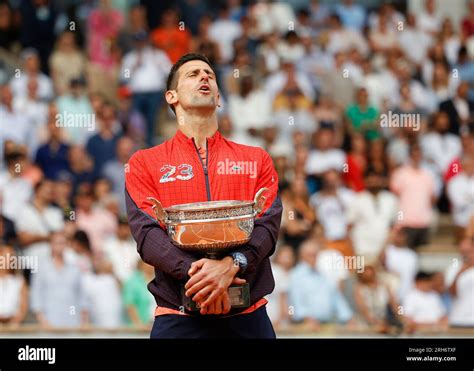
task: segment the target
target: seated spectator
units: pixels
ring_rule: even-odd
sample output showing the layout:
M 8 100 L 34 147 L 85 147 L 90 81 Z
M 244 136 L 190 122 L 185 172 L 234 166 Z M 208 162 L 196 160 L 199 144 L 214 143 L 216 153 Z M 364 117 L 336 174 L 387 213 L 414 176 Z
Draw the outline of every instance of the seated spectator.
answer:
M 313 243 L 306 243 L 301 246 L 299 254 L 299 262 L 290 275 L 288 290 L 290 309 L 293 309 L 293 320 L 297 322 L 302 322 L 310 329 L 316 331 L 320 329 L 320 324 L 332 322 L 336 321 L 342 323 L 346 323 L 352 319 L 352 312 L 348 304 L 343 296 L 336 287 L 323 276 L 314 269 L 316 263 L 317 251 L 317 246 Z
M 455 226 L 458 228 L 457 235 L 458 239 L 460 239 L 464 236 L 470 220 L 474 215 L 474 158 L 467 156 L 462 158 L 461 164 L 462 166 L 462 171 L 450 180 L 447 186 L 447 194 L 451 205 L 451 209 Z
M 403 313 L 405 320 L 407 331 L 410 332 L 426 329 L 446 329 L 448 317 L 440 295 L 433 289 L 432 275 L 421 271 L 416 275 L 415 282 L 415 287 L 410 290 L 402 302 L 403 308 Z
M 364 191 L 364 176 L 367 166 L 367 144 L 363 135 L 359 133 L 355 133 L 351 136 L 350 147 L 346 160 L 347 162 L 347 167 L 343 174 L 344 183 L 349 188 L 356 192 Z
M 410 147 L 410 162 L 402 167 L 396 169 L 392 174 L 390 181 L 390 188 L 399 198 L 400 206 L 400 210 L 397 216 L 397 224 L 404 227 L 407 232 L 407 243 L 410 248 L 415 248 L 428 242 L 429 228 L 432 222 L 433 214 L 432 208 L 436 201 L 435 184 L 432 174 L 421 167 L 422 154 L 419 146 L 415 144 Z
M 89 137 L 93 135 L 96 129 L 96 116 L 90 101 L 86 94 L 86 81 L 82 76 L 69 81 L 68 90 L 66 94 L 59 96 L 56 100 L 57 109 L 58 113 L 56 119 L 56 124 L 64 128 L 64 133 L 66 141 L 71 144 L 85 145 Z
M 287 325 L 289 319 L 288 296 L 288 286 L 290 273 L 295 263 L 295 256 L 293 248 L 288 245 L 281 245 L 276 251 L 272 260 L 272 271 L 275 281 L 275 288 L 271 294 L 267 296 L 268 303 L 266 309 L 274 327 L 278 328 Z
M 137 148 L 142 148 L 145 146 L 146 128 L 146 121 L 144 116 L 137 108 L 133 107 L 132 97 L 132 93 L 127 86 L 123 86 L 119 88 L 118 97 L 118 101 L 117 118 L 120 124 L 122 132 L 127 136 L 132 139 Z
M 17 241 L 17 236 L 14 223 L 8 218 L 2 214 L 3 198 L 2 194 L 0 192 L 0 245 L 6 244 L 7 245 L 15 245 Z
M 451 311 L 449 315 L 449 322 L 451 326 L 468 327 L 474 327 L 474 243 L 472 238 L 467 238 L 462 241 L 460 251 L 463 259 L 461 263 L 454 266 L 449 275 L 446 275 L 446 281 L 447 287 L 452 296 L 452 304 Z
M 93 253 L 91 248 L 90 241 L 87 235 L 87 233 L 81 230 L 76 230 L 70 241 L 70 248 L 71 246 L 70 254 L 66 256 L 71 262 L 79 268 L 81 272 L 86 273 L 91 273 L 93 268 L 92 261 Z
M 358 312 L 363 322 L 367 325 L 374 328 L 378 332 L 388 332 L 389 320 L 388 316 L 389 310 L 397 316 L 398 310 L 398 303 L 388 286 L 380 282 L 377 277 L 377 273 L 375 267 L 370 264 L 366 264 L 363 271 L 357 274 L 358 282 L 355 288 L 355 300 Z
M 71 145 L 68 152 L 69 173 L 72 182 L 73 188 L 73 194 L 75 194 L 80 184 L 86 183 L 91 184 L 93 183 L 96 177 L 93 171 L 93 165 L 94 161 L 88 154 L 83 146 L 77 145 Z
M 15 257 L 15 252 L 13 248 L 9 246 L 0 244 L 0 257 L 3 263 L 0 269 L 0 285 L 1 289 L 0 302 L 0 324 L 6 324 L 12 326 L 18 325 L 25 319 L 28 309 L 28 289 L 25 281 L 22 275 L 17 273 L 14 269 L 9 269 L 10 261 L 12 257 Z
M 335 135 L 334 130 L 326 127 L 322 127 L 313 135 L 314 143 L 314 148 L 310 151 L 305 164 L 305 171 L 310 178 L 310 192 L 311 194 L 317 191 L 321 188 L 322 175 L 330 169 L 334 169 L 338 171 L 342 171 L 346 162 L 346 155 L 342 150 L 335 147 Z
M 41 63 L 37 49 L 32 48 L 25 48 L 21 54 L 22 72 L 20 76 L 13 77 L 10 84 L 14 97 L 26 97 L 28 93 L 28 84 L 31 79 L 36 79 L 38 84 L 38 95 L 41 100 L 48 101 L 53 98 L 53 86 L 51 80 L 48 76 L 41 72 L 40 65 Z
M 368 169 L 365 178 L 366 190 L 356 194 L 348 209 L 348 220 L 351 225 L 351 237 L 354 247 L 354 252 L 358 255 L 363 255 L 370 258 L 376 258 L 379 254 L 387 238 L 390 226 L 395 220 L 397 216 L 398 206 L 398 200 L 394 194 L 384 189 L 384 177 L 379 174 L 372 169 Z
M 290 245 L 296 250 L 298 249 L 300 244 L 308 237 L 315 219 L 314 212 L 309 205 L 309 199 L 307 190 L 303 175 L 295 177 L 289 188 L 282 190 L 282 198 L 285 210 L 282 215 L 282 224 L 281 228 L 284 237 L 285 243 Z
M 54 232 L 50 238 L 51 248 L 50 254 L 41 262 L 41 268 L 37 273 L 32 276 L 31 295 L 31 309 L 35 315 L 39 324 L 44 327 L 77 327 L 88 322 L 87 304 L 82 282 L 82 276 L 79 268 L 69 263 L 65 259 L 65 253 L 67 242 L 65 235 L 61 232 Z
M 440 111 L 446 112 L 449 117 L 449 132 L 453 134 L 458 135 L 463 132 L 466 128 L 470 119 L 471 114 L 474 112 L 474 101 L 469 100 L 469 84 L 465 81 L 461 81 L 456 90 L 456 95 L 452 98 L 441 101 L 439 108 Z
M 328 170 L 323 177 L 323 186 L 321 191 L 311 196 L 310 203 L 316 215 L 316 219 L 323 226 L 326 246 L 340 251 L 344 256 L 348 256 L 352 255 L 352 247 L 349 239 L 348 232 L 349 224 L 347 218 L 347 211 L 354 198 L 354 193 L 350 190 L 342 186 L 340 174 L 335 170 Z
M 125 179 L 124 174 L 127 169 L 129 160 L 135 148 L 134 142 L 130 137 L 124 136 L 117 140 L 115 159 L 110 160 L 105 163 L 101 174 L 111 183 L 112 193 L 118 197 L 120 201 L 120 214 L 126 214 L 125 203 L 125 198 L 122 196 L 125 188 Z
M 91 242 L 91 246 L 94 253 L 100 253 L 104 251 L 104 241 L 109 237 L 114 235 L 117 230 L 117 219 L 111 212 L 95 204 L 93 191 L 89 185 L 83 183 L 79 188 L 75 198 L 76 210 L 76 224 L 78 228 L 85 231 L 89 237 Z
M 179 22 L 179 15 L 176 9 L 170 8 L 163 13 L 160 26 L 151 32 L 151 39 L 154 45 L 159 49 L 165 51 L 172 64 L 176 63 L 179 58 L 190 51 L 191 35 L 187 28 Z
M 440 271 L 433 273 L 432 278 L 433 285 L 433 289 L 441 296 L 442 301 L 447 313 L 451 312 L 452 303 L 452 299 L 448 289 L 445 285 L 445 280 L 444 273 Z
M 67 93 L 69 89 L 69 84 L 71 80 L 76 79 L 84 75 L 85 71 L 86 60 L 82 52 L 77 46 L 76 35 L 74 31 L 66 30 L 58 37 L 55 48 L 49 59 L 49 65 L 55 91 L 58 96 L 61 96 Z
M 88 305 L 90 320 L 91 324 L 100 328 L 116 328 L 121 326 L 122 322 L 122 306 L 120 290 L 120 285 L 116 278 L 112 272 L 112 265 L 103 257 L 96 255 L 93 260 L 94 271 L 86 274 L 83 278 L 83 289 Z
M 152 296 L 146 287 L 149 282 L 154 279 L 154 270 L 153 266 L 149 265 L 140 259 L 136 269 L 124 284 L 122 292 L 123 302 L 127 312 L 128 317 L 132 324 L 136 326 L 147 325 L 153 320 L 154 316 L 153 316 L 156 304 L 155 303 Z
M 380 259 L 383 265 L 387 270 L 388 272 L 396 274 L 399 280 L 398 285 L 397 298 L 401 303 L 413 286 L 415 277 L 419 268 L 419 259 L 417 254 L 407 246 L 407 235 L 406 230 L 395 226 L 390 233 L 387 244 L 381 252 Z
M 33 198 L 31 202 L 26 205 L 20 210 L 16 224 L 20 244 L 24 256 L 35 256 L 41 259 L 50 255 L 50 248 L 49 243 L 52 233 L 63 230 L 64 227 L 63 214 L 59 208 L 53 206 L 53 188 L 54 184 L 51 180 L 45 179 L 35 186 Z
M 379 128 L 379 113 L 376 107 L 370 105 L 368 98 L 368 91 L 364 88 L 358 88 L 356 95 L 356 103 L 346 108 L 346 116 L 349 122 L 349 132 L 355 132 L 362 133 L 367 139 L 372 140 L 380 137 Z
M 130 276 L 139 259 L 139 256 L 137 251 L 136 244 L 131 235 L 128 223 L 126 218 L 119 218 L 117 231 L 116 235 L 108 238 L 104 242 L 104 251 L 108 261 L 111 263 L 113 273 L 121 283 L 124 283 Z
M 17 171 L 18 168 L 25 168 L 27 161 L 25 154 L 20 148 L 20 147 L 12 143 L 11 148 L 5 148 L 5 161 L 6 167 L 4 170 L 0 170 L 0 196 L 2 199 L 2 215 L 8 219 L 15 223 L 21 210 L 25 207 L 33 193 L 33 185 L 31 181 L 25 178 L 21 172 Z

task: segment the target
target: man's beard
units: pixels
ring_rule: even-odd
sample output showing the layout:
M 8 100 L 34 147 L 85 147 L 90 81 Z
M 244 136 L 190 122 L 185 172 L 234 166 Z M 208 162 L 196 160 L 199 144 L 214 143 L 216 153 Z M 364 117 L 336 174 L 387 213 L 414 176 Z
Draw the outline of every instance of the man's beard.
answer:
M 190 106 L 194 108 L 215 108 L 216 106 L 215 97 L 211 95 L 207 97 L 205 96 L 194 96 L 192 97 Z

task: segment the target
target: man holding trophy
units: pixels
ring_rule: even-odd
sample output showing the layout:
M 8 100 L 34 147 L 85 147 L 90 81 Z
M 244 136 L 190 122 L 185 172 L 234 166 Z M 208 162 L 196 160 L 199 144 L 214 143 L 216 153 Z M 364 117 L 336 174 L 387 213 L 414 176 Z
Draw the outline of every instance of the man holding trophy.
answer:
M 218 130 L 216 109 L 220 98 L 215 74 L 207 58 L 198 54 L 186 54 L 172 68 L 167 81 L 166 101 L 177 116 L 178 130 L 174 137 L 158 146 L 136 152 L 130 160 L 126 172 L 126 188 L 125 193 L 129 223 L 142 260 L 155 267 L 155 278 L 148 286 L 156 301 L 155 320 L 151 334 L 151 338 L 275 338 L 275 333 L 266 312 L 264 296 L 273 292 L 274 284 L 269 258 L 274 252 L 280 226 L 282 207 L 278 192 L 278 179 L 271 158 L 263 149 L 234 143 L 222 137 Z

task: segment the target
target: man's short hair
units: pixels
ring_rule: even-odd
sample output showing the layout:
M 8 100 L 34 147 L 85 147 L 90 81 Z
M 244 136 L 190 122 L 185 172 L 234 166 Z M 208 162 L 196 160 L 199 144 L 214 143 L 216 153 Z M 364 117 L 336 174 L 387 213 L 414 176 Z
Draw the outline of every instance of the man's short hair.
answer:
M 176 89 L 178 80 L 178 71 L 181 66 L 189 61 L 198 60 L 202 61 L 209 65 L 214 72 L 215 72 L 208 58 L 204 55 L 196 53 L 189 53 L 182 56 L 172 67 L 168 76 L 166 88 L 167 91 Z M 170 108 L 175 112 L 174 106 L 170 105 Z

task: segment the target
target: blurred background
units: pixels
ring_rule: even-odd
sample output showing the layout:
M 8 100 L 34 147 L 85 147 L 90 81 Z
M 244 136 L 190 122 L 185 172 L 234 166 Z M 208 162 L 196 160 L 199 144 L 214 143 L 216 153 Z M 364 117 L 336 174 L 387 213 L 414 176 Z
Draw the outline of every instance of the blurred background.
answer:
M 137 150 L 164 142 L 177 131 L 176 119 L 163 100 L 166 80 L 171 65 L 187 52 L 206 54 L 217 73 L 223 103 L 219 110 L 219 130 L 227 139 L 264 148 L 271 154 L 278 174 L 284 208 L 280 239 L 272 261 L 276 286 L 269 298 L 268 311 L 279 336 L 352 336 L 474 336 L 474 1 L 455 0 L 449 1 L 325 1 L 303 0 L 288 1 L 110 0 L 1 0 L 0 5 L 0 336 L 93 336 L 148 337 L 155 304 L 145 285 L 154 278 L 153 268 L 140 261 L 126 219 L 123 191 L 128 158 Z

